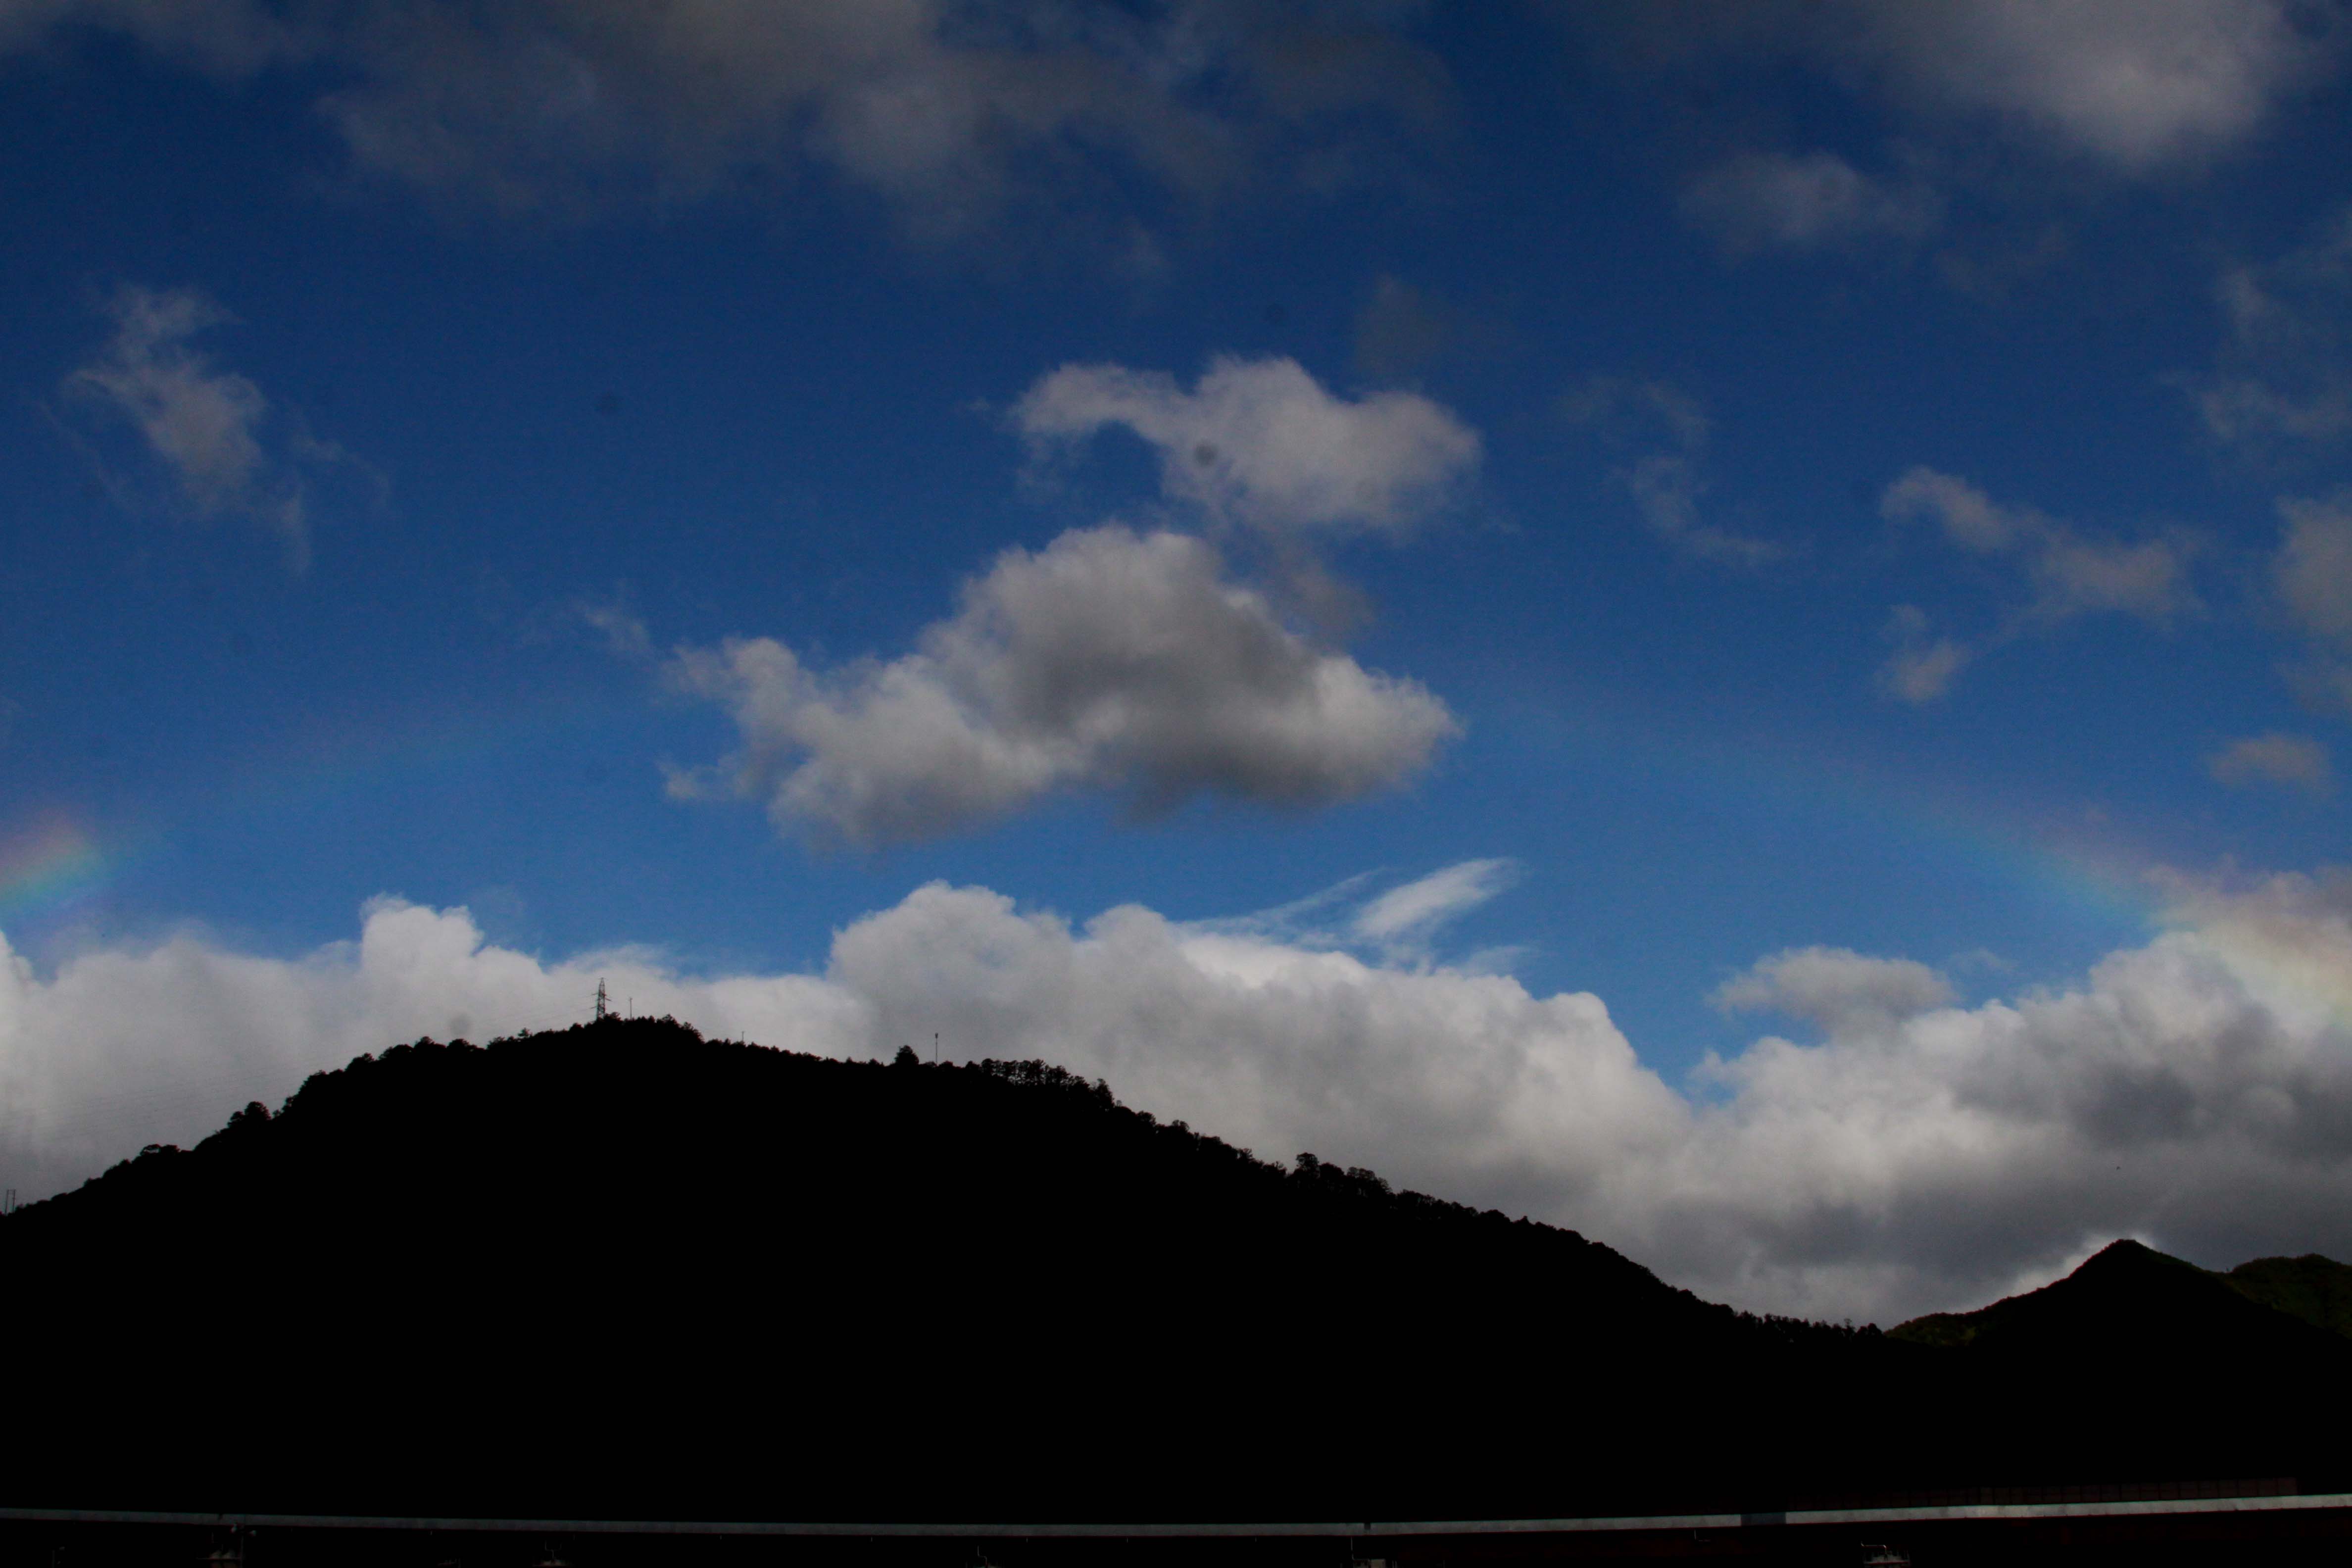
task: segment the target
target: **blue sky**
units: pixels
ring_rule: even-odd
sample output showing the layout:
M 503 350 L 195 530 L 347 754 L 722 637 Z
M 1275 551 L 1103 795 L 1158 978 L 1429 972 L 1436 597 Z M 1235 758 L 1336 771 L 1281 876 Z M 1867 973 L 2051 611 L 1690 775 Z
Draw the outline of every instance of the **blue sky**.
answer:
M 0 13 L 1 379 L 0 926 L 13 957 L 5 1163 L 38 1191 L 403 1034 L 565 1021 L 581 977 L 620 968 L 706 1026 L 856 1054 L 901 1026 L 1106 1072 L 1130 1100 L 1287 1154 L 1290 1142 L 1588 1230 L 1717 1295 L 1827 1314 L 1963 1304 L 2129 1233 L 2226 1265 L 2262 1250 L 2343 1249 L 2351 1047 L 2340 774 L 2352 702 L 2352 225 L 2344 11 L 2277 0 L 1654 7 L 1247 3 L 727 5 L 329 5 L 67 0 Z M 1150 913 L 1186 983 L 1146 1006 L 1084 933 L 1125 905 Z M 1003 953 L 1057 919 L 1072 952 L 1049 984 Z M 372 942 L 430 931 L 400 989 Z M 897 931 L 903 967 L 866 973 L 852 939 Z

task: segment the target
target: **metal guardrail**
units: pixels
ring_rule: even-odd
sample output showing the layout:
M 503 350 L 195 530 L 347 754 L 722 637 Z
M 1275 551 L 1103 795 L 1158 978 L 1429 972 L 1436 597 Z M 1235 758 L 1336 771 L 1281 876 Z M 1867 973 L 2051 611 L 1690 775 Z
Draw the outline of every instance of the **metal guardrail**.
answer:
M 1869 1525 L 2352 1509 L 2352 1493 L 2000 1503 L 1946 1504 L 1759 1512 L 1510 1520 L 1187 1523 L 889 1522 L 523 1520 L 0 1508 L 0 1521 L 397 1531 L 835 1538 L 1050 1539 L 1232 1538 L 1363 1538 L 1723 1530 L 1780 1526 Z

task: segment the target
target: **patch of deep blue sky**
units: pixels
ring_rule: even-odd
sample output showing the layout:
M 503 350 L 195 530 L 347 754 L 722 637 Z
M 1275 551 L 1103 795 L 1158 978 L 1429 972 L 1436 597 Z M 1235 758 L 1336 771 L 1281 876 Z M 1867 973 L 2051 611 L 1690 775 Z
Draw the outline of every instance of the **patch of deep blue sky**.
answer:
M 788 192 L 555 221 L 501 216 L 352 176 L 300 72 L 227 87 L 108 42 L 0 65 L 4 434 L 0 806 L 13 822 L 71 811 L 120 852 L 106 885 L 10 930 L 36 954 L 195 920 L 273 952 L 346 936 L 370 894 L 475 905 L 494 934 L 554 954 L 619 941 L 660 944 L 696 968 L 814 964 L 833 928 L 931 878 L 978 882 L 1078 917 L 1129 900 L 1187 919 L 1271 907 L 1368 869 L 1398 879 L 1474 856 L 1517 859 L 1520 883 L 1446 934 L 1444 952 L 1513 946 L 1530 986 L 1598 991 L 1650 1059 L 1671 1071 L 1739 1036 L 1704 1003 L 1723 974 L 1771 950 L 1819 942 L 1946 963 L 1981 950 L 2013 966 L 1988 984 L 2058 981 L 2142 931 L 2142 910 L 2056 868 L 2055 845 L 2097 858 L 2305 868 L 2341 852 L 2343 806 L 2285 790 L 2223 791 L 2201 763 L 2227 738 L 2281 729 L 2342 737 L 2295 704 L 2275 668 L 2294 648 L 2261 605 L 2274 498 L 2340 481 L 2340 466 L 2254 464 L 2205 443 L 2175 376 L 2212 363 L 2219 268 L 2299 245 L 2344 205 L 2345 94 L 2306 100 L 2217 171 L 2131 182 L 2033 162 L 1959 193 L 1935 244 L 1730 262 L 1676 213 L 1685 115 L 1500 8 L 1426 33 L 1454 79 L 1453 119 L 1381 177 L 1337 196 L 1246 195 L 1203 217 L 1131 177 L 1085 198 L 1163 226 L 1167 266 L 1140 279 L 1106 263 L 1091 222 L 910 247 L 872 201 L 814 174 Z M 1487 442 L 1479 486 L 1455 514 L 1401 543 L 1358 540 L 1331 557 L 1377 609 L 1352 648 L 1369 667 L 1424 680 L 1467 725 L 1416 784 L 1309 814 L 1208 801 L 1141 823 L 1097 796 L 1063 797 L 992 826 L 872 855 L 812 853 L 744 806 L 666 801 L 657 763 L 708 762 L 734 743 L 723 715 L 669 699 L 578 621 L 580 603 L 624 604 L 662 645 L 772 634 L 822 662 L 900 652 L 998 550 L 1158 506 L 1145 451 L 1109 437 L 1036 484 L 1003 412 L 1038 375 L 1074 359 L 1192 374 L 1225 353 L 1291 355 L 1336 390 L 1402 384 L 1444 402 Z M 177 520 L 114 493 L 126 450 L 58 405 L 59 380 L 106 338 L 100 302 L 121 283 L 203 289 L 236 316 L 200 344 L 361 460 L 317 479 L 307 573 L 246 519 Z M 2095 616 L 1990 651 L 1941 703 L 1912 709 L 1874 690 L 1892 605 L 1978 636 L 2018 596 L 2017 575 L 1880 519 L 1886 483 L 1922 463 L 2092 530 L 2195 529 L 2204 618 L 2170 629 Z M 1563 417 L 1561 400 L 1600 375 L 1668 383 L 1706 408 L 1703 515 L 1788 552 L 1759 572 L 1695 560 L 1645 527 L 1616 473 L 1663 438 L 1636 418 L 1606 427 Z M 1797 79 L 1744 87 L 1773 139 L 1874 156 L 1890 128 L 1847 95 Z M 1359 330 L 1382 278 L 1399 279 L 1451 324 L 1420 355 L 1368 368 Z M 1992 289 L 1955 288 L 1945 256 L 1993 271 L 2054 245 Z

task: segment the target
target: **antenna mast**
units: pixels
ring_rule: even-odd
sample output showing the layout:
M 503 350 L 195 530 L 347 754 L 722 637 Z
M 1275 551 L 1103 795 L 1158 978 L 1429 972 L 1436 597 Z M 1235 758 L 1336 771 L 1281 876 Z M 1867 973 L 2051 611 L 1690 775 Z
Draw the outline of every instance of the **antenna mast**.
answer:
M 604 981 L 600 977 L 594 997 L 594 1021 L 601 1022 L 611 1016 L 608 995 Z

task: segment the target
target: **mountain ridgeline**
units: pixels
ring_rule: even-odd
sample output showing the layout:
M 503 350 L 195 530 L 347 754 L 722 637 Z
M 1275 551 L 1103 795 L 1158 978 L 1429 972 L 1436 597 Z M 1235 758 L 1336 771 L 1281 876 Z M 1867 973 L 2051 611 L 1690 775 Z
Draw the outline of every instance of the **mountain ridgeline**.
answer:
M 1304 1155 L 1284 1166 L 1118 1104 L 1108 1088 L 1040 1063 L 855 1063 L 707 1039 L 671 1020 L 610 1021 L 480 1047 L 419 1041 L 312 1078 L 274 1116 L 257 1104 L 191 1151 L 158 1148 L 0 1223 L 17 1374 L 0 1469 L 0 1505 L 491 1517 L 873 1521 L 1458 1519 L 1786 1507 L 1948 1488 L 2296 1478 L 2306 1489 L 2343 1484 L 2352 1341 L 2145 1248 L 2112 1249 L 2062 1284 L 1965 1320 L 1927 1320 L 1895 1335 L 1752 1316 L 1704 1301 L 1575 1233 L 1436 1200 Z M 2334 1278 L 2305 1267 L 2264 1287 L 2329 1311 Z

